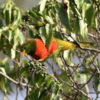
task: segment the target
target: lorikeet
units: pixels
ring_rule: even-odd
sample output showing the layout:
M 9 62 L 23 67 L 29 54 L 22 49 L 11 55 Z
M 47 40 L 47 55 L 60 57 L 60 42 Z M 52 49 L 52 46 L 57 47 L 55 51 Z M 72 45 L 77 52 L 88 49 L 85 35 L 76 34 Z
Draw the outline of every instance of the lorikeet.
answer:
M 44 44 L 41 38 L 37 38 L 35 39 L 30 39 L 25 42 L 22 46 L 22 53 L 23 55 L 28 54 L 30 55 L 37 60 L 41 59 L 42 60 L 43 60 L 50 56 L 51 55 L 52 55 L 64 50 L 71 50 L 79 47 L 78 46 L 75 42 L 64 41 L 59 39 L 54 38 L 53 37 L 49 46 L 49 48 Z M 80 45 L 84 47 L 91 46 L 93 45 L 93 43 L 83 42 L 81 42 Z

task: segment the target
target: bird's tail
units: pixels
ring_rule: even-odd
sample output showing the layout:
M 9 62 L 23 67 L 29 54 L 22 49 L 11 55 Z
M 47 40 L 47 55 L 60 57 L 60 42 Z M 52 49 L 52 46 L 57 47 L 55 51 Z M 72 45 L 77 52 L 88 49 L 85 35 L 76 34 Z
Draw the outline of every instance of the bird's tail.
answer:
M 80 42 L 80 45 L 83 47 L 94 46 L 96 44 L 92 43 L 84 42 Z
M 70 50 L 78 48 L 79 46 L 76 42 L 72 42 L 64 41 L 59 41 L 58 46 L 61 50 Z M 83 47 L 94 46 L 94 43 L 84 42 L 80 42 L 79 44 Z
M 64 41 L 62 40 L 56 39 L 53 41 L 57 41 L 58 45 L 58 48 L 61 50 L 70 50 L 78 48 L 80 46 L 75 42 Z M 94 43 L 84 42 L 80 42 L 79 44 L 83 47 L 94 46 L 95 44 Z

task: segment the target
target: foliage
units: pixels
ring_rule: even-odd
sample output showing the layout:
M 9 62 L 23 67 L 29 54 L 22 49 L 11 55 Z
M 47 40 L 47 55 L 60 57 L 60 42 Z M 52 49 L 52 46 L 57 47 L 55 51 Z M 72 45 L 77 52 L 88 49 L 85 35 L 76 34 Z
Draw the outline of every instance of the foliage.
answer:
M 98 59 L 100 51 L 98 51 L 99 45 L 100 33 L 99 29 L 100 25 L 99 26 L 100 18 L 100 1 L 98 0 L 66 0 L 65 4 L 61 3 L 56 0 L 40 0 L 39 4 L 35 7 L 32 8 L 32 9 L 25 12 L 21 10 L 10 0 L 9 1 L 2 5 L 0 9 L 0 49 L 4 56 L 5 54 L 6 58 L 0 59 L 0 88 L 2 92 L 6 95 L 8 93 L 12 90 L 11 86 L 11 82 L 13 82 L 19 86 L 19 87 L 26 86 L 27 91 L 27 95 L 25 99 L 26 100 L 81 100 L 86 100 L 90 98 L 88 95 L 86 85 L 90 82 L 93 77 L 94 79 L 94 88 L 98 96 L 98 88 L 100 83 L 99 78 L 100 73 L 99 68 L 99 64 L 100 64 Z M 49 74 L 42 63 L 33 59 L 31 59 L 26 56 L 27 58 L 26 60 L 22 60 L 21 51 L 21 46 L 27 37 L 30 38 L 36 38 L 37 36 L 42 38 L 43 42 L 45 43 L 47 47 L 49 47 L 51 40 L 53 36 L 57 38 L 69 41 L 75 41 L 76 43 L 81 42 L 86 42 L 86 41 L 95 43 L 96 45 L 92 48 L 87 48 L 82 50 L 82 48 L 75 50 L 70 51 L 66 51 L 60 54 L 60 56 L 55 59 L 57 66 L 58 64 L 58 69 L 60 69 L 61 74 L 58 74 L 55 67 L 53 66 L 54 65 L 48 66 L 52 68 L 52 75 Z M 13 62 L 13 65 L 9 64 L 9 59 L 5 59 L 8 58 Z M 78 65 L 75 61 L 76 58 L 78 61 Z M 66 7 L 66 9 L 64 9 L 64 4 Z

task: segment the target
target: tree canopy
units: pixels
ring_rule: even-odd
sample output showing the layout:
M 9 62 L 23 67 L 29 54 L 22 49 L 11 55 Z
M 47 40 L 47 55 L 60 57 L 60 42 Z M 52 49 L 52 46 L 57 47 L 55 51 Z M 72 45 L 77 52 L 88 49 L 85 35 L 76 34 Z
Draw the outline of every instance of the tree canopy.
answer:
M 93 87 L 96 94 L 97 99 L 99 94 L 98 88 L 100 84 L 99 78 L 100 72 L 100 62 L 99 55 L 100 51 L 99 47 L 100 47 L 99 41 L 100 37 L 100 0 L 68 0 L 60 2 L 56 0 L 40 0 L 37 6 L 30 9 L 25 12 L 21 9 L 16 6 L 13 1 L 9 0 L 0 7 L 0 51 L 4 57 L 0 57 L 0 90 L 6 95 L 11 91 L 12 91 L 11 82 L 15 83 L 21 90 L 22 86 L 26 87 L 26 94 L 25 100 L 91 100 L 88 84 L 93 78 Z M 51 57 L 57 65 L 60 72 L 60 74 L 52 63 L 51 66 L 47 60 L 46 62 L 52 70 L 52 74 L 47 72 L 47 67 L 41 62 L 29 57 L 25 55 L 26 59 L 22 59 L 21 51 L 21 47 L 27 38 L 36 38 L 38 35 L 48 47 L 50 44 L 52 36 L 62 40 L 73 41 L 78 45 L 79 45 L 79 49 L 73 50 L 68 50 L 64 52 L 61 52 L 59 56 L 55 58 L 56 57 Z M 95 44 L 95 46 L 91 48 L 92 47 L 84 47 L 84 48 L 80 46 L 79 42 L 91 42 Z

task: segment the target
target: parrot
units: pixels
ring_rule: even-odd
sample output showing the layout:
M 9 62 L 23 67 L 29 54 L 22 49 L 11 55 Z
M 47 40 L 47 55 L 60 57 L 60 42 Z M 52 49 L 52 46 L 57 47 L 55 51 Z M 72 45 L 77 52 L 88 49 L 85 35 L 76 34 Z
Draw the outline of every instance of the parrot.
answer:
M 22 55 L 27 55 L 27 54 L 33 57 L 34 59 L 39 60 L 44 60 L 52 55 L 57 55 L 57 53 L 58 53 L 65 50 L 70 50 L 78 48 L 79 46 L 76 42 L 66 41 L 55 38 L 52 38 L 50 44 L 48 48 L 44 43 L 41 38 L 36 38 L 34 39 L 29 39 L 25 42 L 22 44 L 22 50 L 21 51 Z M 95 43 L 84 42 L 80 42 L 80 44 L 82 47 L 93 46 L 94 44 Z

